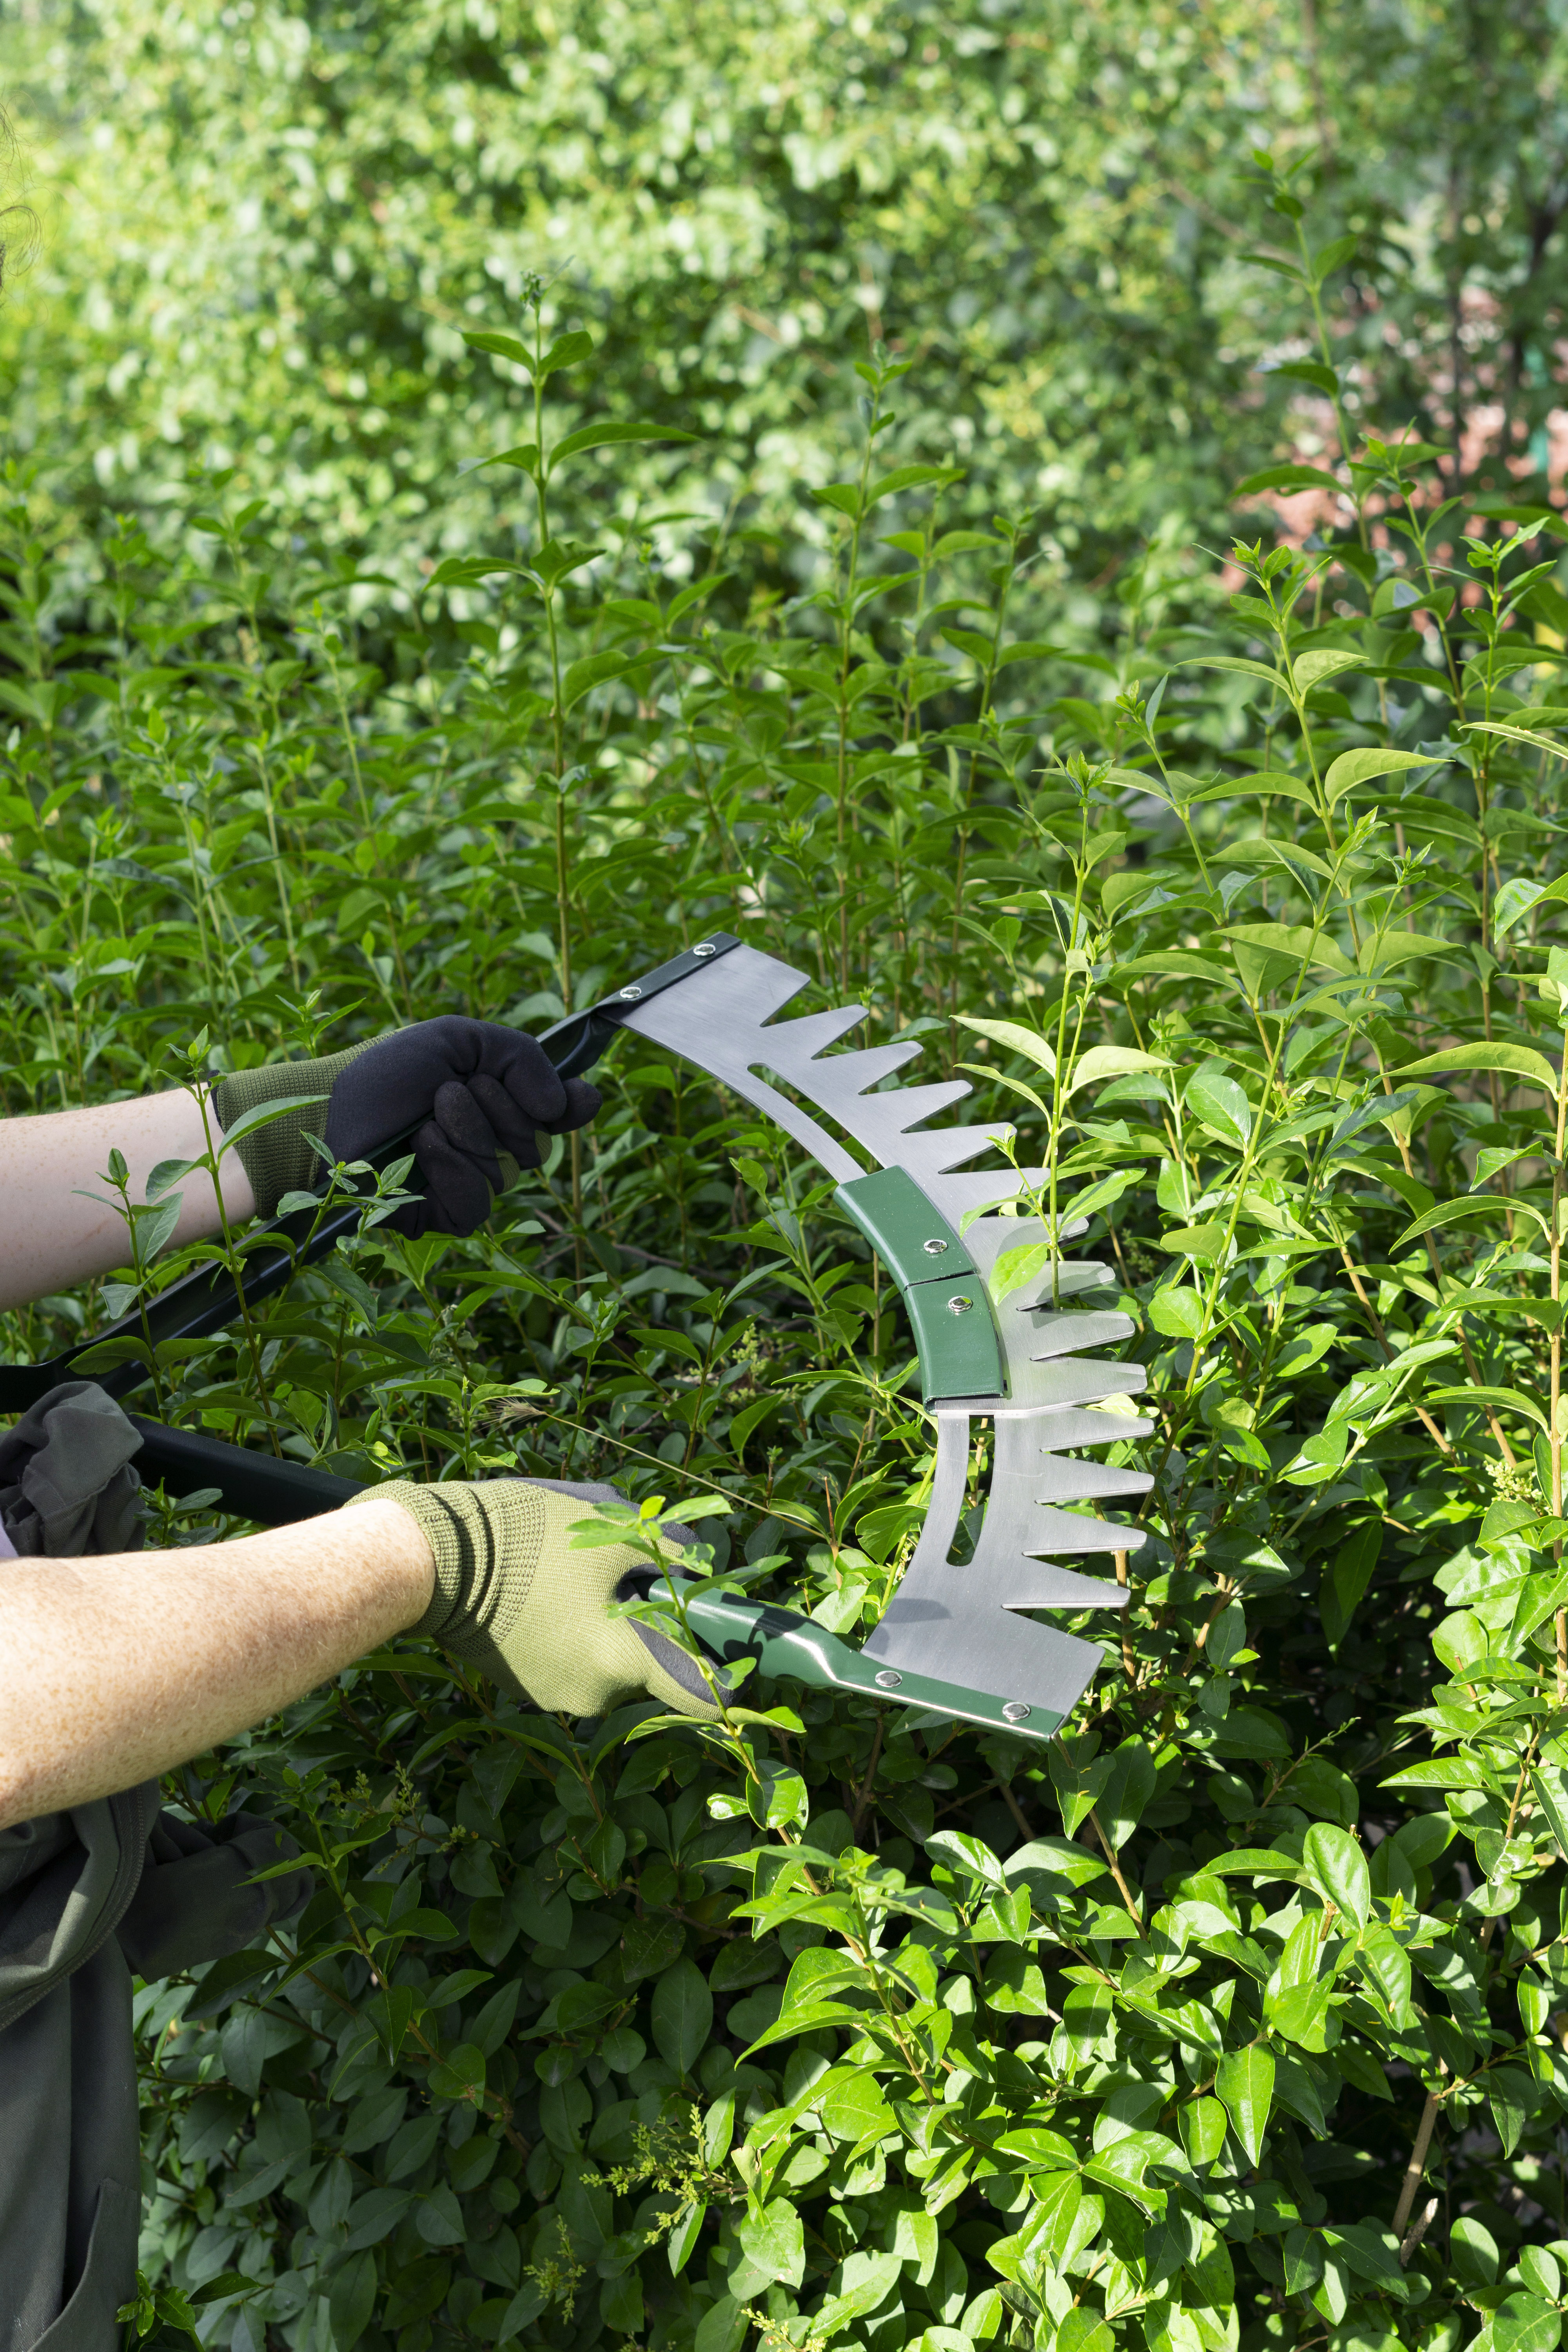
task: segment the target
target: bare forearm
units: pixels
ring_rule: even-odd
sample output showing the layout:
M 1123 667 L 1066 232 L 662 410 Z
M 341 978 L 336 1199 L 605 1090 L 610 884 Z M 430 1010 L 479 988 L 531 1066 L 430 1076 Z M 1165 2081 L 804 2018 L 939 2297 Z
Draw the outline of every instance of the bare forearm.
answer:
M 132 1255 L 124 1222 L 102 1179 L 111 1150 L 118 1148 L 129 1165 L 132 1202 L 145 1202 L 147 1177 L 161 1161 L 197 1158 L 208 1149 L 199 1105 L 192 1093 L 179 1091 L 108 1105 L 0 1122 L 0 1196 L 6 1209 L 0 1233 L 0 1307 L 16 1306 L 127 1265 Z M 175 1244 L 216 1235 L 221 1226 L 212 1180 L 205 1171 L 194 1171 L 176 1185 L 184 1202 Z M 256 1208 L 250 1182 L 232 1152 L 222 1161 L 224 1202 L 231 1225 L 247 1221 Z
M 213 1547 L 68 1560 L 9 1560 L 0 1579 L 0 1828 L 129 1787 L 200 1754 L 305 1694 L 421 1616 L 431 1602 L 434 1566 L 424 1535 L 395 1504 L 365 1504 L 293 1527 Z

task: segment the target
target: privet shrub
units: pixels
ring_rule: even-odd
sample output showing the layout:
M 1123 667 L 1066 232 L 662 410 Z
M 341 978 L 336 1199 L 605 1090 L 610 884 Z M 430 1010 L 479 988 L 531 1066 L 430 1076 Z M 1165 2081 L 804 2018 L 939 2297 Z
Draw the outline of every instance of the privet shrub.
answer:
M 970 2347 L 1457 2347 L 1552 2352 L 1563 2280 L 1563 1845 L 1568 1844 L 1560 1265 L 1568 951 L 1557 945 L 1563 602 L 1551 515 L 1454 509 L 1432 450 L 1358 442 L 1326 481 L 1321 541 L 1237 547 L 1227 574 L 1167 549 L 1121 583 L 1118 635 L 1030 638 L 1033 517 L 944 533 L 944 473 L 877 460 L 900 366 L 865 366 L 865 443 L 817 509 L 837 535 L 811 593 L 748 599 L 752 550 L 702 528 L 666 577 L 634 529 L 576 546 L 551 535 L 551 458 L 521 454 L 515 537 L 437 571 L 416 608 L 288 552 L 287 522 L 213 483 L 204 556 L 123 517 L 90 560 L 14 467 L 4 529 L 9 1108 L 127 1093 L 458 1008 L 538 1025 L 721 923 L 813 973 L 817 992 L 977 1071 L 982 1110 L 1012 1114 L 1136 1320 L 1158 1435 L 1112 1451 L 1152 1471 L 1128 1612 L 1067 1736 L 1045 1748 L 777 1685 L 711 1734 L 626 1711 L 593 1726 L 522 1714 L 417 1641 L 401 1642 L 172 1784 L 192 1810 L 269 1809 L 314 1858 L 315 1899 L 268 1948 L 139 1993 L 149 2221 L 140 2331 L 307 2352 L 531 2346 Z M 602 1118 L 466 1243 L 366 1234 L 246 1323 L 163 1358 L 162 1412 L 367 1477 L 521 1470 L 732 1505 L 716 1556 L 775 1559 L 769 1588 L 853 1636 L 881 1612 L 919 1526 L 931 1455 L 896 1301 L 812 1174 L 745 1108 L 626 1040 Z M 154 1208 L 124 1280 L 7 1319 L 13 1353 L 46 1353 L 168 1277 Z M 159 1504 L 154 1539 L 206 1534 L 211 1504 Z M 542 355 L 521 323 L 531 376 L 591 363 L 582 337 Z M 1159 1066 L 1108 1081 L 1100 1044 L 1136 1045 Z

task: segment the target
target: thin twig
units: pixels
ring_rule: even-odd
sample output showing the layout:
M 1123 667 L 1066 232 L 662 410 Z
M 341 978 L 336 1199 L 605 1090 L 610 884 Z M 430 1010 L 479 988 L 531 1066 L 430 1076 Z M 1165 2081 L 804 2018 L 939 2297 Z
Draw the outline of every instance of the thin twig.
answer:
M 870 1755 L 864 1780 L 856 1798 L 851 1818 L 855 1836 L 859 1836 L 882 1748 L 885 1722 L 885 1716 L 879 1711 Z
M 1439 2200 L 1434 2196 L 1425 2205 L 1400 2245 L 1399 2259 L 1402 2267 L 1406 2267 L 1428 2228 L 1439 2210 Z
M 1136 1687 L 1138 1675 L 1124 1611 L 1121 1641 L 1124 1672 L 1130 1684 Z M 1114 1555 L 1117 1585 L 1123 1590 L 1128 1590 L 1130 1581 L 1128 1551 L 1119 1550 Z
M 1090 1808 L 1089 1819 L 1099 1837 L 1114 1880 L 1128 1911 L 1137 1923 L 1141 1935 L 1143 1928 L 1141 1908 L 1121 1871 L 1115 1852 L 1108 1838 L 1095 1809 Z
M 1392 2221 L 1393 2231 L 1403 2240 L 1425 2167 L 1440 2105 L 1437 2095 L 1428 2093 Z
M 1027 1840 L 1033 1836 L 1032 1827 L 1018 1801 L 1010 1783 L 998 1780 L 994 1783 L 1007 1806 L 1022 1835 Z

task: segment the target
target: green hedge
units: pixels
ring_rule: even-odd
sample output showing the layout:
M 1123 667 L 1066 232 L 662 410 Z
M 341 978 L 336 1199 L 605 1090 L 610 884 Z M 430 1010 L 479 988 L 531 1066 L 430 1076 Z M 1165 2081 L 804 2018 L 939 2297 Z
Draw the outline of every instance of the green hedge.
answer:
M 1237 547 L 1228 571 L 1165 545 L 1122 584 L 1116 635 L 1030 635 L 1038 517 L 944 536 L 938 478 L 879 467 L 894 367 L 866 371 L 867 433 L 808 520 L 831 556 L 794 602 L 749 596 L 723 536 L 682 525 L 676 577 L 608 526 L 599 547 L 555 538 L 541 467 L 534 520 L 449 568 L 411 612 L 381 589 L 351 623 L 340 575 L 289 545 L 289 519 L 214 486 L 202 560 L 166 556 L 130 518 L 92 541 L 16 466 L 3 530 L 8 1108 L 120 1097 L 451 1008 L 538 1024 L 721 923 L 811 974 L 810 1006 L 864 999 L 869 1034 L 913 1034 L 1020 1131 L 1136 1326 L 1158 1433 L 1109 1449 L 1153 1473 L 1122 1633 L 1065 1738 L 1047 1750 L 777 1686 L 718 1731 L 529 1717 L 407 1640 L 173 1782 L 186 1807 L 269 1809 L 317 1860 L 311 1908 L 265 1950 L 139 1993 L 149 2212 L 145 2334 L 195 2317 L 205 2342 L 407 2352 L 461 2344 L 941 2347 L 1426 2347 L 1552 2352 L 1562 2290 L 1565 1779 L 1560 1273 L 1565 950 L 1554 945 L 1563 742 L 1556 517 L 1466 520 L 1432 501 L 1433 467 L 1368 443 L 1333 474 L 1322 545 Z M 630 1040 L 614 1053 L 606 1112 L 466 1244 L 367 1234 L 254 1320 L 163 1362 L 163 1412 L 365 1476 L 519 1470 L 732 1503 L 718 1550 L 776 1561 L 769 1588 L 852 1636 L 880 1614 L 922 1516 L 932 1457 L 897 1303 L 810 1170 L 746 1109 Z M 11 1352 L 46 1353 L 177 1269 L 166 1260 L 5 1320 Z M 200 1502 L 159 1507 L 165 1540 L 208 1531 Z M 1106 1043 L 1151 1065 L 1107 1077 Z

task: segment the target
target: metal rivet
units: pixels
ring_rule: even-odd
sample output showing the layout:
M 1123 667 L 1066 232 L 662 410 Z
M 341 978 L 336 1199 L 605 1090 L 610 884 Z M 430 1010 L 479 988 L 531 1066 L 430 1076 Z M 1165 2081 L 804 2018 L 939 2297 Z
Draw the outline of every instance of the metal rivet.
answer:
M 972 1298 L 964 1295 L 958 1295 L 949 1299 L 947 1303 L 949 1312 L 956 1316 L 967 1313 L 972 1309 L 973 1303 Z
M 618 992 L 621 1000 L 626 1002 L 636 1002 L 640 1000 L 643 992 L 640 986 L 633 984 L 622 988 Z
M 706 941 L 698 944 L 692 951 L 695 956 L 701 959 L 711 958 L 718 950 L 712 942 Z
M 938 1255 L 945 1253 L 949 1244 L 945 1239 L 938 1238 L 926 1239 L 923 1244 L 924 1254 Z
M 902 1677 L 900 1673 L 890 1670 L 882 1670 L 876 1675 L 875 1679 L 878 1685 L 882 1688 L 892 1689 L 900 1686 Z
M 1006 1703 L 1003 1709 L 1004 1717 L 1010 1722 L 1019 1722 L 1029 1717 L 1032 1708 L 1026 1703 L 1016 1701 Z

